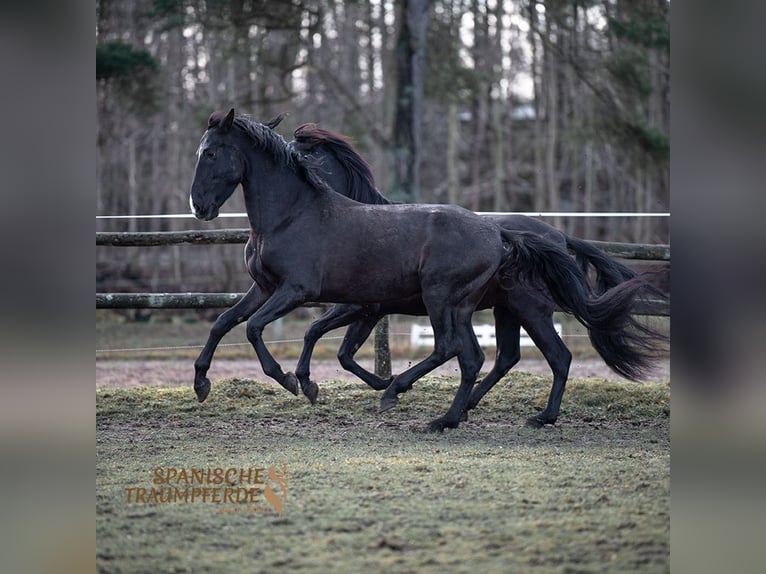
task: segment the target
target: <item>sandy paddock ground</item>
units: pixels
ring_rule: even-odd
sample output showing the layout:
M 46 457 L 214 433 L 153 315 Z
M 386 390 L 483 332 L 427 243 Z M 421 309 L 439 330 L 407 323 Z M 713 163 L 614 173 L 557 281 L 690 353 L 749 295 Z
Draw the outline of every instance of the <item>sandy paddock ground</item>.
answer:
M 149 360 L 118 360 L 96 359 L 96 387 L 163 386 L 193 385 L 194 369 L 192 359 Z M 222 359 L 214 360 L 208 375 L 212 382 L 227 378 L 247 378 L 265 381 L 270 380 L 264 374 L 257 359 Z M 612 380 L 626 380 L 610 370 L 599 358 L 573 359 L 569 374 L 570 378 L 600 377 Z M 358 380 L 354 375 L 342 369 L 336 360 L 317 360 L 312 363 L 312 380 L 319 383 L 325 380 Z M 543 359 L 523 359 L 511 372 L 518 371 L 550 375 L 550 369 Z M 670 381 L 670 359 L 661 359 L 648 381 Z M 457 361 L 452 359 L 437 369 L 433 374 L 452 375 L 460 374 Z M 399 373 L 406 369 L 412 361 L 400 360 L 392 363 L 392 373 Z M 494 362 L 488 358 L 482 368 L 484 372 L 490 370 Z M 361 364 L 372 371 L 372 360 L 361 360 Z M 294 368 L 294 361 L 281 363 L 286 370 Z

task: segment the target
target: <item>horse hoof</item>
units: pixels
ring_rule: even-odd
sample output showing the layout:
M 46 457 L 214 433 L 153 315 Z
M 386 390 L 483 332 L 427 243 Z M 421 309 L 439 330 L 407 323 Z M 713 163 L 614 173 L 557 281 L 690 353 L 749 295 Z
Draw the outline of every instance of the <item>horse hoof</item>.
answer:
M 383 413 L 397 406 L 398 402 L 398 398 L 394 396 L 395 397 L 387 397 L 385 396 L 381 399 L 379 409 L 379 413 Z
M 318 385 L 313 382 L 309 381 L 305 383 L 302 383 L 301 387 L 304 394 L 309 400 L 312 405 L 316 403 L 318 395 L 319 389 Z
M 280 383 L 284 388 L 296 396 L 298 396 L 299 392 L 299 383 L 297 377 L 292 373 L 288 371 L 280 382 Z
M 209 394 L 211 387 L 210 381 L 207 378 L 203 378 L 199 383 L 195 383 L 194 389 L 197 396 L 198 402 L 203 403 Z
M 526 420 L 525 426 L 532 428 L 538 429 L 543 427 L 544 423 L 537 418 L 535 417 L 531 417 Z
M 428 424 L 427 428 L 428 432 L 435 433 L 442 433 L 447 425 L 443 419 L 437 419 Z

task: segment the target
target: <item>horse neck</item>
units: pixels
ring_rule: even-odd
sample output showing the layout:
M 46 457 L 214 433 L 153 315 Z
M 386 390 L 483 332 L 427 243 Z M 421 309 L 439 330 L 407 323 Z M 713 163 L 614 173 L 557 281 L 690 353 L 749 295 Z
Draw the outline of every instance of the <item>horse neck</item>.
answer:
M 315 189 L 299 175 L 292 167 L 280 165 L 261 150 L 250 147 L 246 175 L 242 182 L 246 210 L 251 227 L 251 233 L 261 235 L 283 226 L 299 212 L 305 209 L 317 209 L 312 206 L 324 196 L 320 191 Z

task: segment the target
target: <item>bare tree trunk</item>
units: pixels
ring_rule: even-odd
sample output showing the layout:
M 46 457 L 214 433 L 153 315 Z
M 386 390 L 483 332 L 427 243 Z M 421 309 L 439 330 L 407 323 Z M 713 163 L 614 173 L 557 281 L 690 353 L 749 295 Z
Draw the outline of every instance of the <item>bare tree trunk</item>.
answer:
M 492 124 L 494 132 L 494 154 L 493 211 L 502 211 L 506 209 L 505 192 L 505 182 L 506 178 L 505 161 L 505 139 L 503 131 L 503 123 L 502 110 L 499 101 L 492 99 Z
M 541 67 L 540 44 L 537 37 L 537 28 L 538 24 L 535 3 L 529 2 L 530 33 L 529 38 L 532 49 L 531 69 L 533 84 L 533 101 L 534 105 L 533 138 L 534 185 L 533 206 L 534 211 L 543 211 L 545 207 L 545 182 L 544 177 L 545 169 L 543 161 L 542 108 L 542 85 L 543 81 Z
M 129 215 L 134 216 L 138 214 L 138 187 L 136 177 L 137 166 L 136 163 L 136 133 L 132 130 L 126 141 L 127 149 L 128 175 L 128 203 Z M 133 232 L 137 231 L 136 218 L 129 219 L 128 231 Z
M 368 101 L 372 101 L 375 90 L 375 81 L 376 51 L 374 45 L 374 40 L 376 25 L 373 16 L 372 3 L 368 1 L 365 6 L 365 19 L 367 30 L 366 65 L 367 69 L 367 76 L 366 80 Z
M 481 204 L 481 159 L 486 151 L 484 147 L 486 142 L 487 90 L 487 86 L 483 81 L 480 85 L 474 105 L 474 132 L 472 150 L 471 172 L 472 174 L 472 190 L 470 202 L 470 208 L 475 211 L 480 210 Z
M 446 160 L 448 187 L 448 203 L 453 204 L 457 204 L 459 200 L 458 162 L 457 151 L 458 153 L 459 134 L 458 105 L 454 102 L 448 103 L 448 111 L 447 126 L 448 132 L 446 150 Z
M 553 49 L 546 49 L 545 65 L 546 69 L 546 120 L 545 159 L 545 178 L 547 190 L 547 207 L 552 211 L 560 211 L 560 203 L 559 186 L 556 161 L 556 156 L 558 140 L 558 77 L 557 58 Z M 546 14 L 546 37 L 551 38 L 551 23 L 550 16 Z M 557 216 L 552 219 L 554 227 L 561 228 L 561 218 Z
M 508 209 L 513 210 L 518 209 L 518 203 L 515 192 L 515 181 L 516 169 L 514 163 L 514 139 L 513 111 L 514 107 L 511 93 L 506 101 L 507 108 L 505 116 L 506 120 L 505 136 L 506 148 L 505 158 L 506 158 L 505 186 L 508 196 Z
M 593 144 L 589 141 L 585 143 L 584 152 L 585 163 L 583 208 L 585 212 L 592 212 L 594 209 L 594 192 L 593 153 Z M 584 222 L 583 238 L 592 238 L 593 234 L 593 222 L 591 217 L 585 217 Z
M 420 201 L 419 178 L 420 144 L 420 132 L 424 83 L 424 64 L 426 44 L 426 30 L 428 14 L 428 0 L 404 0 L 402 3 L 400 29 L 397 44 L 397 92 L 395 120 L 393 134 L 393 172 L 395 177 L 392 188 L 391 197 L 397 201 L 416 202 Z

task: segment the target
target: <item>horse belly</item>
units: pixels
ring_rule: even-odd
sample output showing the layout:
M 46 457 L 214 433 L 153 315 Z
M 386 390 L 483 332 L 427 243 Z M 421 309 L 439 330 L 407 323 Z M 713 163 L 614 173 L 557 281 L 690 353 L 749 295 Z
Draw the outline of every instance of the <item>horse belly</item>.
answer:
M 420 285 L 417 275 L 405 276 L 398 274 L 393 275 L 385 270 L 369 266 L 365 270 L 357 267 L 335 272 L 323 279 L 320 300 L 325 302 L 342 303 L 379 303 L 417 296 L 420 292 Z
M 374 245 L 356 244 L 352 249 L 348 249 L 343 255 L 341 263 L 337 262 L 337 257 L 325 258 L 322 286 L 322 300 L 330 302 L 357 303 L 377 303 L 402 299 L 418 295 L 420 291 L 420 282 L 418 261 L 410 254 L 388 248 L 383 248 Z

